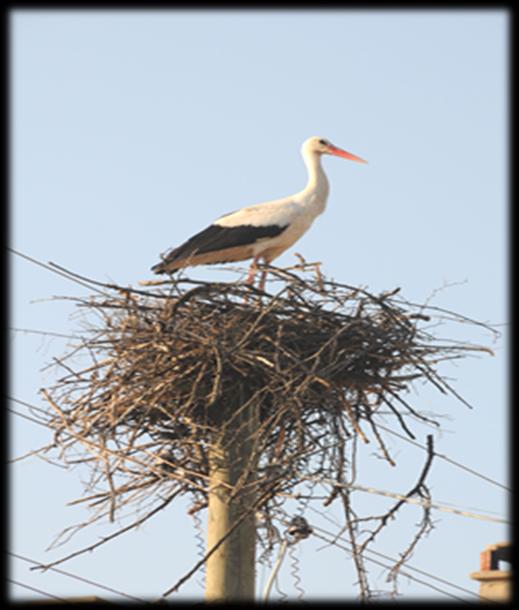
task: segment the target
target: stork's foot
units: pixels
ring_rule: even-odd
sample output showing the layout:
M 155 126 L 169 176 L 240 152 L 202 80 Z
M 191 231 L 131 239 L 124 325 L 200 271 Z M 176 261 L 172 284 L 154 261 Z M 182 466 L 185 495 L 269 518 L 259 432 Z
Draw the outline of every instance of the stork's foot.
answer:
M 257 264 L 259 261 L 260 256 L 255 256 L 250 266 L 249 271 L 247 277 L 245 281 L 245 284 L 252 286 L 254 285 L 254 280 L 257 269 Z
M 252 286 L 254 285 L 254 280 L 257 270 L 257 265 L 262 257 L 257 255 L 253 260 L 249 269 L 247 277 L 245 281 L 246 284 Z M 261 272 L 260 281 L 258 287 L 259 290 L 264 291 L 265 287 L 267 271 L 265 270 Z M 263 257 L 263 262 L 267 264 L 271 261 L 266 261 Z

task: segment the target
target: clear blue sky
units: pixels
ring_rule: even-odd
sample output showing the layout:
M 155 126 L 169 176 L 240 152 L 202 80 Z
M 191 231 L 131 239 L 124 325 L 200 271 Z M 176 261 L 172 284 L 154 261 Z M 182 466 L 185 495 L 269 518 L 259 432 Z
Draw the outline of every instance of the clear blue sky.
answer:
M 323 263 L 324 273 L 346 283 L 366 286 L 373 292 L 400 287 L 408 300 L 424 301 L 435 291 L 432 303 L 493 324 L 507 323 L 508 113 L 508 17 L 504 11 L 163 11 L 157 12 L 17 10 L 11 13 L 11 247 L 44 261 L 53 261 L 93 278 L 131 285 L 151 277 L 149 268 L 164 250 L 177 244 L 226 211 L 293 193 L 303 187 L 307 176 L 298 151 L 305 138 L 318 134 L 370 161 L 363 166 L 332 157 L 323 160 L 332 187 L 327 210 L 302 240 L 276 262 L 281 266 L 295 263 L 294 250 Z M 436 434 L 436 450 L 505 484 L 508 478 L 507 325 L 492 356 L 473 357 L 444 369 L 458 391 L 475 406 L 472 411 L 450 398 L 418 386 L 412 398 L 416 407 L 445 415 L 442 434 Z M 199 559 L 191 520 L 182 501 L 139 530 L 61 567 L 141 598 L 159 596 Z M 57 551 L 44 552 L 59 530 L 89 517 L 85 508 L 65 504 L 81 495 L 81 472 L 63 470 L 35 458 L 11 464 L 11 551 L 45 563 L 113 531 L 108 525 L 87 529 Z M 414 554 L 410 564 L 476 592 L 478 587 L 467 575 L 478 569 L 479 553 L 486 544 L 508 539 L 507 526 L 435 511 L 435 528 Z M 20 258 L 12 256 L 11 327 L 71 333 L 79 328 L 72 304 L 48 297 L 85 294 L 82 288 Z M 298 548 L 302 585 L 308 597 L 352 597 L 357 591 L 350 557 L 311 538 Z M 434 501 L 507 518 L 508 493 L 438 459 L 429 477 Z M 12 330 L 12 396 L 39 405 L 38 388 L 52 383 L 55 373 L 40 369 L 65 350 L 67 341 Z M 391 472 L 370 453 L 363 458 L 361 483 L 404 494 L 415 480 L 424 453 L 394 441 L 399 468 Z M 57 574 L 29 572 L 26 563 L 14 561 L 11 578 L 59 596 L 107 593 Z M 11 450 L 16 457 L 49 441 L 49 432 L 20 417 L 11 418 Z M 421 514 L 408 506 L 376 549 L 395 557 Z M 404 597 L 445 597 L 403 577 L 399 588 Z M 287 561 L 280 576 L 280 588 L 292 597 L 296 592 Z M 200 575 L 183 586 L 180 595 L 192 597 L 204 594 Z M 469 340 L 489 343 L 491 337 L 468 325 L 460 335 Z M 228 277 L 214 268 L 197 268 L 192 275 L 202 278 Z M 386 588 L 384 570 L 374 567 L 371 576 L 377 588 Z M 37 595 L 14 585 L 11 595 L 21 598 Z M 270 571 L 259 568 L 257 589 L 261 591 Z M 315 514 L 315 523 L 336 532 L 338 527 Z M 340 509 L 333 506 L 325 514 L 340 521 Z

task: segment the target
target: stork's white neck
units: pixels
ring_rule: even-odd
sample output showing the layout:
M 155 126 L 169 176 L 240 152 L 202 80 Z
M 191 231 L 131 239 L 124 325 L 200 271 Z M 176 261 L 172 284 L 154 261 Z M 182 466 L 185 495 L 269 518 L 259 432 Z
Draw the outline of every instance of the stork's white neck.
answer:
M 316 216 L 324 211 L 326 204 L 329 191 L 329 183 L 326 175 L 321 165 L 321 155 L 314 152 L 303 149 L 302 153 L 303 159 L 308 171 L 308 181 L 306 186 L 300 194 L 302 203 L 307 207 L 312 208 L 312 211 Z

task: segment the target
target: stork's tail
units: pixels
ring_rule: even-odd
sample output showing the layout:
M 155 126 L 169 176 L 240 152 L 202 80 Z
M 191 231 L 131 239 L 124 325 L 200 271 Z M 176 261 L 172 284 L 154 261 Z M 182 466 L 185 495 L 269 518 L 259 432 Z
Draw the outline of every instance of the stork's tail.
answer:
M 171 274 L 175 273 L 178 270 L 169 268 L 168 270 L 168 265 L 166 261 L 161 261 L 161 262 L 151 267 L 151 271 L 152 271 L 157 274 L 162 274 L 166 273 Z
M 151 267 L 151 271 L 158 274 L 164 272 L 164 265 L 161 261 L 161 263 L 155 264 L 155 265 Z

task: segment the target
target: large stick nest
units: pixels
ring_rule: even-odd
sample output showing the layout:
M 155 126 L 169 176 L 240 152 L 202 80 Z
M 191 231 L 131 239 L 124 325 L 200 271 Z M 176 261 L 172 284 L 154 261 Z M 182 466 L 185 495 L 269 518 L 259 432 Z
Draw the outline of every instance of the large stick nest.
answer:
M 204 506 L 208 494 L 209 454 L 214 443 L 230 430 L 244 439 L 254 435 L 254 484 L 263 499 L 257 510 L 268 518 L 271 501 L 291 491 L 302 479 L 317 474 L 341 482 L 348 463 L 346 448 L 354 437 L 374 444 L 390 463 L 394 463 L 386 447 L 379 412 L 392 415 L 405 434 L 414 438 L 413 419 L 432 421 L 407 401 L 410 385 L 420 379 L 445 393 L 453 391 L 436 370 L 439 362 L 480 348 L 460 343 L 439 343 L 427 330 L 432 310 L 404 301 L 396 291 L 379 295 L 332 281 L 307 268 L 301 275 L 270 267 L 272 294 L 263 293 L 240 283 L 202 283 L 180 278 L 154 290 L 138 291 L 118 287 L 106 288 L 99 295 L 77 301 L 89 313 L 97 313 L 72 355 L 85 354 L 89 363 L 81 370 L 72 369 L 66 356 L 59 361 L 68 373 L 44 394 L 52 406 L 51 424 L 63 457 L 70 454 L 95 466 L 90 502 L 103 506 L 111 513 L 132 499 L 148 497 L 153 487 L 173 495 L 192 494 L 194 507 Z M 242 414 L 253 405 L 257 416 L 255 428 L 243 424 Z

